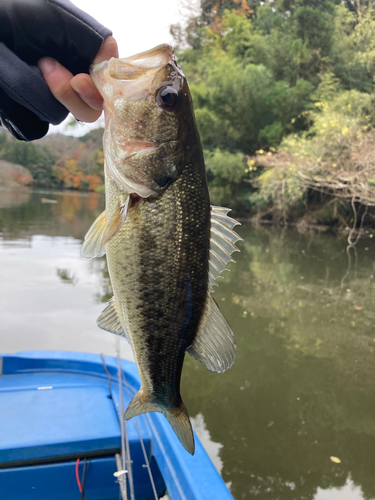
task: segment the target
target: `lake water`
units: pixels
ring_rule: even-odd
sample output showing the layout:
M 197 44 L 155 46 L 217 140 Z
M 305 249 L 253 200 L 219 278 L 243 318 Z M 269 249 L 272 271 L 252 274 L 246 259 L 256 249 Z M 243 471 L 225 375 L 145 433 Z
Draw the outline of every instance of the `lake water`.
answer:
M 238 347 L 235 366 L 225 374 L 211 373 L 187 355 L 184 367 L 181 392 L 192 419 L 194 428 L 236 499 L 303 500 L 367 500 L 375 498 L 375 240 L 370 234 L 360 239 L 355 252 L 351 250 L 348 257 L 346 239 L 332 235 L 266 227 L 256 229 L 244 222 L 238 230 L 244 240 L 240 245 L 241 253 L 234 254 L 236 262 L 215 290 L 215 297 L 235 333 Z M 79 253 L 82 240 L 91 223 L 103 209 L 104 199 L 101 195 L 58 192 L 1 190 L 0 198 L 0 352 L 38 349 L 80 350 L 115 355 L 118 337 L 97 328 L 96 319 L 112 294 L 105 259 L 80 260 Z M 120 346 L 122 355 L 130 356 L 127 342 L 121 338 Z M 42 203 L 41 198 L 54 199 L 57 203 Z M 342 463 L 336 463 L 329 457 L 338 457 Z

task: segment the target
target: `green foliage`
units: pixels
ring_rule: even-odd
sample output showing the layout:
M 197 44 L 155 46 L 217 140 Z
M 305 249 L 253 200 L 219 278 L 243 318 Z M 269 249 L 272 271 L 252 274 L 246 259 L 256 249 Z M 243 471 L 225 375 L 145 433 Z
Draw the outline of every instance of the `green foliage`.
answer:
M 341 81 L 344 88 L 349 89 L 355 89 L 364 92 L 372 92 L 374 83 L 375 69 L 374 63 L 375 49 L 374 31 L 375 29 L 375 7 L 371 4 L 361 9 L 360 13 L 353 12 L 342 5 L 336 6 L 336 18 L 334 38 L 334 43 L 331 54 L 332 65 L 336 75 Z
M 247 161 L 243 154 L 239 153 L 231 153 L 217 148 L 213 151 L 205 151 L 205 158 L 211 201 L 214 205 L 229 206 L 240 211 L 245 209 L 249 210 L 251 207 L 251 196 L 253 189 L 250 184 L 245 181 L 249 178 L 249 170 Z
M 191 17 L 187 27 L 191 38 L 195 29 L 199 44 L 189 44 L 189 38 L 180 39 L 186 47 L 180 54 L 184 70 L 189 79 L 200 133 L 205 152 L 212 196 L 242 210 L 277 211 L 285 216 L 303 213 L 311 200 L 318 202 L 312 191 L 325 185 L 321 203 L 325 204 L 333 190 L 330 169 L 345 170 L 351 179 L 347 186 L 334 194 L 345 200 L 354 193 L 352 181 L 367 187 L 361 193 L 364 203 L 373 198 L 365 192 L 375 175 L 367 173 L 372 169 L 358 167 L 368 161 L 361 158 L 372 142 L 371 128 L 375 126 L 375 113 L 373 89 L 375 78 L 375 5 L 368 1 L 355 2 L 334 0 L 267 0 L 263 2 L 246 0 L 201 0 L 202 13 Z M 249 170 L 241 177 L 237 155 L 242 155 L 250 166 L 253 188 L 249 190 Z M 261 149 L 262 154 L 256 155 L 254 163 L 247 158 Z M 298 171 L 306 174 L 311 181 L 304 181 Z M 279 154 L 266 155 L 278 148 Z M 355 167 L 350 171 L 349 159 Z
M 253 178 L 253 185 L 257 186 L 259 197 L 268 203 L 268 212 L 273 218 L 281 216 L 286 220 L 304 215 L 309 210 L 309 221 L 316 223 L 331 223 L 357 224 L 358 220 L 353 219 L 350 204 L 352 200 L 371 207 L 375 205 L 375 170 L 374 131 L 371 127 L 375 110 L 372 96 L 354 90 L 348 91 L 342 90 L 333 95 L 332 90 L 337 84 L 332 76 L 327 75 L 315 93 L 321 97 L 328 96 L 330 100 L 315 101 L 315 110 L 309 112 L 311 124 L 309 131 L 302 134 L 290 135 L 284 138 L 277 153 L 268 153 L 260 152 L 250 162 L 261 174 Z M 335 200 L 340 200 L 339 208 Z
M 246 177 L 247 165 L 245 158 L 241 153 L 234 154 L 227 151 L 221 151 L 220 149 L 216 149 L 212 152 L 206 152 L 205 157 L 207 175 L 222 183 L 238 184 Z

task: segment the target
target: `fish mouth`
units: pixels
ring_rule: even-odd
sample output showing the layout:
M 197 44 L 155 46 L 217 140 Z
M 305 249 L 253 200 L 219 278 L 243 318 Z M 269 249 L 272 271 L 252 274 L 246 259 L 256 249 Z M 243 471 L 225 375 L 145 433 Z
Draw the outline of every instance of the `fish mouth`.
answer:
M 120 148 L 124 151 L 125 155 L 122 159 L 126 159 L 138 155 L 144 154 L 151 151 L 158 149 L 162 143 L 155 142 L 151 141 L 144 141 L 136 139 L 130 139 L 122 144 L 118 144 Z
M 110 98 L 119 97 L 136 101 L 141 100 L 155 93 L 159 87 L 171 81 L 179 82 L 184 76 L 176 61 L 172 47 L 167 44 L 163 44 L 149 50 L 126 58 L 112 58 L 108 61 L 104 61 L 92 67 L 90 72 L 93 79 L 98 88 L 104 88 L 110 81 L 113 88 Z
M 145 141 L 133 138 L 128 138 L 122 141 L 115 141 L 116 147 L 111 149 L 111 155 L 112 159 L 116 164 L 121 163 L 131 158 L 138 156 L 142 156 L 146 154 L 154 151 L 154 152 L 164 147 L 167 147 L 179 141 L 174 140 L 160 142 L 152 141 Z M 106 142 L 110 144 L 112 140 L 107 136 Z
M 175 62 L 175 57 L 172 47 L 167 44 L 162 44 L 149 50 L 126 58 L 117 59 L 113 58 L 110 60 L 108 68 L 109 74 L 112 78 L 122 80 L 133 80 L 148 71 L 158 69 L 166 66 L 170 62 Z

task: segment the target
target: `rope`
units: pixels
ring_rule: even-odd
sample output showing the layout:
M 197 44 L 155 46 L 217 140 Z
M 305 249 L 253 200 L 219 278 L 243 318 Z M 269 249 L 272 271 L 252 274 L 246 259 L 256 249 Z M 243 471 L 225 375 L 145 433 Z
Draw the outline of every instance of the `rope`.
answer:
M 120 495 L 123 500 L 128 500 L 127 493 L 126 474 L 128 471 L 125 465 L 125 447 L 124 432 L 123 409 L 122 387 L 121 378 L 121 363 L 119 366 L 119 351 L 117 351 L 118 355 L 118 368 L 119 384 L 121 407 L 120 411 L 116 409 L 120 426 L 121 436 L 121 460 L 118 454 L 115 455 L 117 469 L 117 473 L 115 473 L 120 487 Z M 103 367 L 107 375 L 108 379 L 108 384 L 111 397 L 114 403 L 112 392 L 111 381 L 111 376 L 109 371 L 106 365 L 104 356 L 102 353 L 101 355 Z
M 84 464 L 82 476 L 82 485 L 81 500 L 85 500 L 84 492 L 85 490 L 85 486 L 87 474 L 89 467 L 91 459 L 88 460 L 88 462 L 86 458 L 84 460 Z
M 126 474 L 129 470 L 129 485 L 131 500 L 135 500 L 131 458 L 130 457 L 130 450 L 127 432 L 125 422 L 123 417 L 124 413 L 123 394 L 123 390 L 122 377 L 124 380 L 124 384 L 129 400 L 130 398 L 129 389 L 126 380 L 125 373 L 121 370 L 120 349 L 119 342 L 117 342 L 116 351 L 117 351 L 118 373 L 119 383 L 120 401 L 121 405 L 119 415 L 119 420 L 121 431 L 121 459 L 120 455 L 116 454 L 116 461 L 118 472 L 122 474 L 115 474 L 118 478 L 122 500 L 127 500 Z M 155 500 L 158 500 L 158 497 L 154 480 L 144 443 L 137 419 L 136 416 L 134 420 L 140 441 L 145 461 L 143 467 L 147 468 Z M 104 356 L 102 353 L 101 355 L 103 366 L 108 378 L 109 390 L 112 396 L 111 381 L 111 375 L 106 365 Z
M 78 458 L 76 462 L 75 471 L 76 478 L 79 490 L 81 494 L 81 499 L 84 500 L 85 500 L 84 491 L 84 489 L 81 483 L 79 475 L 79 467 L 80 459 Z M 86 459 L 85 458 L 84 471 L 84 475 L 85 473 Z M 84 486 L 84 483 L 83 484 Z
M 148 471 L 149 476 L 153 491 L 155 499 L 156 500 L 158 500 L 158 497 L 153 477 L 150 465 L 145 448 L 144 444 L 139 427 L 138 422 L 136 419 L 135 423 L 140 440 L 141 445 L 146 464 L 142 467 L 146 467 Z
M 121 419 L 120 417 L 121 437 L 122 449 L 121 449 L 123 468 L 124 470 L 128 469 L 128 474 L 130 494 L 131 500 L 135 500 L 134 489 L 133 477 L 132 472 L 132 467 L 130 454 L 130 450 L 128 438 L 127 431 L 124 419 L 124 407 L 123 394 L 122 373 L 120 355 L 120 347 L 118 341 L 117 346 L 118 375 L 119 381 L 120 403 Z
M 118 472 L 116 476 L 119 484 L 120 486 L 120 493 L 122 500 L 127 500 L 126 476 L 127 471 L 123 470 L 122 471 L 122 467 L 121 458 L 119 454 L 115 455 L 116 464 Z
M 76 462 L 75 473 L 76 475 L 76 479 L 80 493 L 82 494 L 82 488 L 79 476 L 79 467 L 80 459 L 78 458 Z
M 138 421 L 136 416 L 135 419 L 135 426 L 136 426 L 141 445 L 142 450 L 144 457 L 146 463 L 142 466 L 146 468 L 147 468 L 150 480 L 154 495 L 155 499 L 156 500 L 158 500 L 158 497 L 150 465 L 144 443 L 139 426 Z M 126 389 L 128 398 L 130 399 L 130 397 L 128 387 L 126 380 L 125 373 L 123 373 L 124 378 L 125 388 Z

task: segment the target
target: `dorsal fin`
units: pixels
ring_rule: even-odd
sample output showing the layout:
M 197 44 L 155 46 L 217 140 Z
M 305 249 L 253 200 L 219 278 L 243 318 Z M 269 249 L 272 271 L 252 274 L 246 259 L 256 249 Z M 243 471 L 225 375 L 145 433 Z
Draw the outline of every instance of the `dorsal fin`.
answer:
M 129 340 L 126 333 L 123 328 L 121 322 L 118 311 L 117 303 L 115 297 L 112 297 L 109 301 L 106 308 L 101 313 L 97 320 L 97 324 L 101 329 L 123 336 Z
M 243 239 L 232 228 L 240 223 L 226 215 L 230 209 L 221 207 L 211 206 L 211 223 L 210 246 L 209 277 L 207 299 L 197 334 L 192 345 L 187 349 L 188 353 L 203 364 L 207 369 L 221 373 L 230 368 L 234 362 L 235 357 L 236 345 L 233 332 L 221 312 L 211 294 L 216 279 L 221 276 L 222 272 L 228 269 L 226 265 L 229 261 L 233 261 L 231 254 L 239 249 L 235 245 L 236 241 Z
M 233 333 L 229 325 L 223 316 L 218 306 L 210 293 L 208 293 L 205 308 L 200 323 L 199 329 L 193 343 L 187 350 L 190 355 L 202 363 L 207 369 L 221 373 L 227 370 L 233 365 L 235 358 L 236 345 Z
M 209 291 L 213 292 L 213 286 L 216 285 L 215 280 L 220 277 L 223 271 L 228 269 L 226 264 L 230 261 L 235 261 L 231 258 L 231 254 L 235 251 L 239 251 L 235 244 L 236 242 L 243 239 L 232 229 L 240 223 L 226 215 L 230 210 L 230 209 L 222 207 L 211 206 L 211 222 L 210 245 L 209 278 Z

